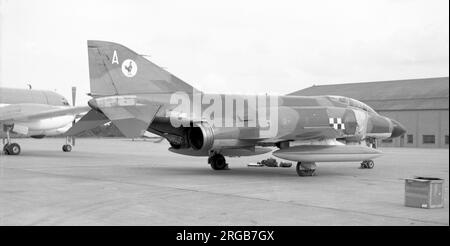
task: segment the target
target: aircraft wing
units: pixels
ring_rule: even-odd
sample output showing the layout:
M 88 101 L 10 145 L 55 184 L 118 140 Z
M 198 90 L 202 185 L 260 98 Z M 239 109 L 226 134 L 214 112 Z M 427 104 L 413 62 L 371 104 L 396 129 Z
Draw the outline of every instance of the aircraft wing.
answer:
M 37 112 L 29 111 L 30 110 L 23 111 L 21 105 L 11 105 L 0 108 L 0 123 L 7 123 L 21 121 L 30 121 L 44 119 L 61 116 L 71 115 L 75 115 L 89 111 L 91 109 L 87 106 L 73 107 L 68 107 L 52 109 Z

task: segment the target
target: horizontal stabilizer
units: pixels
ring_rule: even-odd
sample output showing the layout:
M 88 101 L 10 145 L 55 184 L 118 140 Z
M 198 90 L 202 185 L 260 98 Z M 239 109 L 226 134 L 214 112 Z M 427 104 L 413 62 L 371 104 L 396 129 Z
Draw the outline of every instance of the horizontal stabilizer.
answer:
M 95 110 L 91 110 L 85 115 L 67 131 L 64 135 L 69 136 L 73 136 L 84 131 L 92 129 L 96 127 L 104 124 L 110 121 L 109 119 L 102 114 Z
M 139 103 L 137 99 L 134 98 L 127 102 L 133 102 L 129 105 L 117 105 L 119 104 L 109 105 L 105 106 L 105 105 L 100 106 L 101 110 L 104 114 L 120 131 L 125 136 L 131 138 L 143 136 L 154 118 L 160 107 L 160 105 L 149 103 Z

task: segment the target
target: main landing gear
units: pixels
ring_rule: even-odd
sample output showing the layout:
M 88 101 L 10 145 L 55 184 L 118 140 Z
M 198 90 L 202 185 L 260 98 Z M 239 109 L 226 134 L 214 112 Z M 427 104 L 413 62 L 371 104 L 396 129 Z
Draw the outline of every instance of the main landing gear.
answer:
M 20 145 L 16 143 L 8 143 L 4 145 L 3 150 L 4 154 L 9 155 L 19 155 L 21 151 Z
M 3 153 L 6 155 L 19 155 L 21 152 L 21 148 L 19 144 L 11 142 L 10 133 L 13 127 L 9 126 L 4 126 L 3 130 L 6 134 L 6 139 L 3 140 Z M 72 148 L 75 144 L 75 138 L 71 136 L 67 136 L 69 137 L 66 137 L 66 143 L 62 146 L 62 150 L 65 152 L 71 152 Z M 5 140 L 6 140 L 6 144 L 5 141 Z
M 212 169 L 217 170 L 227 170 L 229 169 L 224 156 L 221 154 L 217 153 L 213 153 L 208 159 L 208 163 L 210 164 Z
M 364 169 L 372 169 L 374 166 L 374 161 L 372 160 L 364 160 L 361 164 L 361 168 Z
M 21 148 L 19 144 L 15 143 L 11 143 L 10 132 L 12 128 L 13 127 L 6 127 L 5 125 L 4 130 L 6 133 L 7 138 L 6 141 L 6 145 L 4 142 L 3 153 L 7 155 L 19 155 L 21 151 Z
M 315 172 L 317 167 L 315 163 L 316 162 L 298 162 L 296 168 L 297 174 L 300 176 L 315 176 L 316 174 Z

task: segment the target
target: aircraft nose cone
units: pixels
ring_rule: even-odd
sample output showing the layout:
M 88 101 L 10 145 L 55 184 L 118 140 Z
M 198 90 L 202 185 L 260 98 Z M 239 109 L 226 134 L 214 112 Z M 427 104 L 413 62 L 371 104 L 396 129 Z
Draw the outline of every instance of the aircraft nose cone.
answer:
M 391 136 L 391 138 L 394 138 L 399 137 L 405 134 L 406 133 L 406 129 L 405 128 L 402 124 L 397 121 L 391 119 L 394 127 L 393 128 Z

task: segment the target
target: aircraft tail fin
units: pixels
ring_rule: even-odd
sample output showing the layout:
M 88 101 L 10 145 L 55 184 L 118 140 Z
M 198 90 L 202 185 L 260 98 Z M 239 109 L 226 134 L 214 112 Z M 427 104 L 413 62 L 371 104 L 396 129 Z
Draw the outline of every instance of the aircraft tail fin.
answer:
M 129 94 L 135 94 L 168 93 L 181 92 L 192 93 L 193 87 L 168 72 L 125 46 L 115 43 L 103 41 L 98 41 L 88 40 L 89 69 L 91 93 L 92 97 Z

